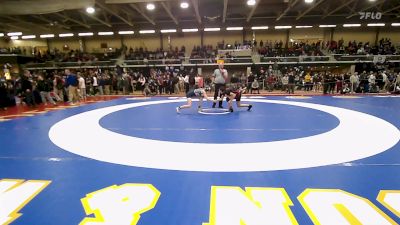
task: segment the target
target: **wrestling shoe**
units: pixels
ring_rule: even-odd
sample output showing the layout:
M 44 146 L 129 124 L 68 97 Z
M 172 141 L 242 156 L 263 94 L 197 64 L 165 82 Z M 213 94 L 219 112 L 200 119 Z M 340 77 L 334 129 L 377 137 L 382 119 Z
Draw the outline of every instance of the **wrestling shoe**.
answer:
M 229 112 L 233 113 L 231 112 L 234 112 L 232 107 L 231 109 L 230 107 Z
M 250 111 L 252 109 L 252 105 L 249 105 L 247 111 Z
M 176 112 L 179 113 L 180 113 L 180 107 L 176 107 Z

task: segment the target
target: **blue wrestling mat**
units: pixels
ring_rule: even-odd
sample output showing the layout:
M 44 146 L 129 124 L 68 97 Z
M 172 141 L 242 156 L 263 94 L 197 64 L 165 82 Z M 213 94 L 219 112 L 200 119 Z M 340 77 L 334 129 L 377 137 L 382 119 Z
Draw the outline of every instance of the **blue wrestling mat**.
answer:
M 256 225 L 317 224 L 339 225 L 346 224 L 369 224 L 373 225 L 396 224 L 400 222 L 400 99 L 393 96 L 336 97 L 321 96 L 317 97 L 249 97 L 241 100 L 254 106 L 252 110 L 238 109 L 234 101 L 234 112 L 223 115 L 204 115 L 197 112 L 197 102 L 189 109 L 183 109 L 179 115 L 174 108 L 187 103 L 183 98 L 124 98 L 0 123 L 0 224 L 33 225 L 113 224 L 118 225 Z M 211 102 L 203 102 L 204 107 L 211 107 Z

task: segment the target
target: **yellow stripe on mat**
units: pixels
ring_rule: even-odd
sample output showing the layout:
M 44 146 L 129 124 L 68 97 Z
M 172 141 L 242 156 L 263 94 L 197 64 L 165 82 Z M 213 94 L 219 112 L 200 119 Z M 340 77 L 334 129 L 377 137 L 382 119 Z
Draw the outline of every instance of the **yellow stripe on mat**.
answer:
M 46 110 L 44 111 L 35 111 L 27 112 L 23 112 L 23 114 L 43 114 L 49 112 Z
M 21 117 L 34 116 L 34 114 L 16 114 L 14 115 L 10 115 L 0 116 L 0 119 L 8 118 L 15 117 Z

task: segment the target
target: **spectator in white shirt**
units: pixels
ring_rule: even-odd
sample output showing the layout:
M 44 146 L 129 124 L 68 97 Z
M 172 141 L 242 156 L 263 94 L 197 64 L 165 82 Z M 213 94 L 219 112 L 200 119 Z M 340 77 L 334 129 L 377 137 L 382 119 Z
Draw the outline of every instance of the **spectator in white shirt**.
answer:
M 382 80 L 384 84 L 383 88 L 382 89 L 388 93 L 389 93 L 389 90 L 390 82 L 387 75 L 385 71 L 383 71 L 382 74 Z
M 93 92 L 94 97 L 97 93 L 98 89 L 98 81 L 96 73 L 95 76 L 94 74 L 92 80 Z
M 376 79 L 375 75 L 371 72 L 371 73 L 368 79 L 369 84 L 371 85 L 375 84 L 376 80 Z
M 189 91 L 190 86 L 189 81 L 189 74 L 185 74 L 187 75 L 184 77 L 185 94 L 186 93 L 190 92 Z
M 358 74 L 357 72 L 353 74 L 350 77 L 350 89 L 351 93 L 354 93 L 357 88 L 358 88 L 359 80 Z
M 286 73 L 282 78 L 281 80 L 282 84 L 282 91 L 288 92 L 288 80 L 289 82 L 288 77 Z
M 78 84 L 79 98 L 84 101 L 86 101 L 87 97 L 86 87 L 85 80 L 82 76 L 80 72 L 78 72 Z

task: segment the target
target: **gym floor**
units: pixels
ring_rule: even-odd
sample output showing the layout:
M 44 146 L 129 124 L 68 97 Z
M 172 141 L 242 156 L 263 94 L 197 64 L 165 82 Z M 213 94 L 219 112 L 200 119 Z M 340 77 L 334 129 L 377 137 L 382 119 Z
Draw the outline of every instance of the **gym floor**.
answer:
M 399 209 L 400 171 L 400 96 L 248 96 L 241 100 L 254 106 L 251 111 L 235 108 L 234 113 L 205 115 L 197 112 L 197 102 L 189 109 L 177 113 L 175 108 L 187 102 L 183 97 L 122 97 L 60 110 L 25 113 L 33 115 L 10 120 L 3 118 L 0 126 L 0 197 L 6 196 L 3 201 L 11 205 L 0 205 L 0 223 L 22 225 L 118 224 L 169 225 L 312 224 L 395 224 L 400 222 Z M 273 206 L 274 210 L 284 209 L 285 214 L 279 218 L 278 213 L 267 215 L 268 222 L 260 222 L 261 214 L 251 213 L 251 201 L 260 209 L 269 208 L 264 212 L 274 212 L 251 192 L 251 186 L 263 191 L 280 190 L 274 196 L 282 195 L 287 200 Z M 17 188 L 36 181 L 37 189 L 30 194 L 27 186 L 24 200 Z M 203 102 L 203 108 L 210 108 L 211 102 Z M 234 220 L 236 214 L 244 216 Z M 336 196 L 329 200 L 329 194 Z

